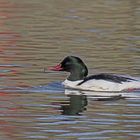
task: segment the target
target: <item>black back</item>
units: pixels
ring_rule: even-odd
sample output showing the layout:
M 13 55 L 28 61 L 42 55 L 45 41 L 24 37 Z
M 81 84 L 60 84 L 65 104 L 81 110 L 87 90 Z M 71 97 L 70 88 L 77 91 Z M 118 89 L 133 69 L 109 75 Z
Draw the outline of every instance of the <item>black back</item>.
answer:
M 94 80 L 92 79 L 99 80 L 106 80 L 111 82 L 120 83 L 125 82 L 136 81 L 136 80 L 131 78 L 120 76 L 115 75 L 111 74 L 100 73 L 102 74 L 92 75 L 88 77 L 84 78 L 84 80 L 77 85 L 80 85 L 89 80 Z

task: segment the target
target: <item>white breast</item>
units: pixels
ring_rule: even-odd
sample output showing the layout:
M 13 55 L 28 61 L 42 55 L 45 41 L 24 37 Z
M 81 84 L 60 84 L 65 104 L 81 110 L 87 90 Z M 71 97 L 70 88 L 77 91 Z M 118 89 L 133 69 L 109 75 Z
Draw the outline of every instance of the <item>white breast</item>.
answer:
M 79 87 L 77 85 L 84 80 L 72 81 L 70 81 L 66 79 L 64 82 L 61 83 L 66 87 L 74 88 Z

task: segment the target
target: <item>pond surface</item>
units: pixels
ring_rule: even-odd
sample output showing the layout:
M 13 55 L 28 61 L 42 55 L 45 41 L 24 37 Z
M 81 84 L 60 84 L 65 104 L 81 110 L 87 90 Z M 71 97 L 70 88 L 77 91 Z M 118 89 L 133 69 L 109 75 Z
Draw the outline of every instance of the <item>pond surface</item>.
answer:
M 137 78 L 140 78 L 140 19 L 140 0 L 129 0 L 125 1 L 119 0 L 108 0 L 104 1 L 100 0 L 41 0 L 26 0 L 22 1 L 18 0 L 0 0 L 0 89 L 0 140 L 63 140 L 136 140 L 140 139 L 140 91 L 136 91 L 123 94 L 125 98 L 120 97 L 120 93 L 115 94 L 113 93 L 111 97 L 107 97 L 105 92 L 105 97 L 101 97 L 92 93 L 79 94 L 74 91 L 67 91 L 62 87 L 61 82 L 67 77 L 67 73 L 62 73 L 44 72 L 44 68 L 58 64 L 66 55 L 75 55 L 81 57 L 87 65 L 89 69 L 89 74 L 103 72 L 107 72 L 125 75 L 130 75 Z

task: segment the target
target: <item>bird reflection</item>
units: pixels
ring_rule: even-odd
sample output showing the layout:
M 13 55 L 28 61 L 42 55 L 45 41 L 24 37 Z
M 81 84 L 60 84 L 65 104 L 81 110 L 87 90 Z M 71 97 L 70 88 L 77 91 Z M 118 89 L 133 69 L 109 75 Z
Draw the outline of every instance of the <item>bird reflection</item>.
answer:
M 68 95 L 69 99 L 69 101 L 68 102 L 64 102 L 61 104 L 62 114 L 65 115 L 80 115 L 85 109 L 86 111 L 86 108 L 87 104 L 88 104 L 86 95 Z
M 118 100 L 123 98 L 120 93 L 110 93 L 102 92 L 104 93 L 99 92 L 85 91 L 75 90 L 69 89 L 65 89 L 65 95 L 68 95 L 66 96 L 70 98 L 66 101 L 61 103 L 61 110 L 63 115 L 81 115 L 83 111 L 85 111 L 88 104 L 87 96 L 94 101 L 107 101 Z

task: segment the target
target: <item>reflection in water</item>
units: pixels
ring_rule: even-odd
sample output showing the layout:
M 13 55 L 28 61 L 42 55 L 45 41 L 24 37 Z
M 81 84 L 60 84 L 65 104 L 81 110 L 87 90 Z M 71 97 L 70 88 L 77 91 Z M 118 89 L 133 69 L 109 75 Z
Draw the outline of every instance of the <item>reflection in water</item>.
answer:
M 0 57 L 1 55 L 0 62 L 0 75 L 3 80 L 4 81 L 0 81 L 0 85 L 3 86 L 14 86 L 20 84 L 18 81 L 13 80 L 13 77 L 17 76 L 20 71 L 20 67 L 22 67 L 23 66 L 15 63 L 14 62 L 16 59 L 17 61 L 17 54 L 18 54 L 21 52 L 13 51 L 14 49 L 17 50 L 17 46 L 18 42 L 21 38 L 21 36 L 19 32 L 10 28 L 7 24 L 9 20 L 14 18 L 14 14 L 13 11 L 16 6 L 15 4 L 10 2 L 6 0 L 5 1 L 1 0 L 3 1 L 0 1 Z M 23 84 L 22 82 L 21 86 Z M 8 7 L 8 12 L 7 10 Z
M 136 99 L 140 98 L 140 93 L 139 95 L 140 89 L 129 91 L 113 92 L 109 91 L 111 92 L 108 92 L 104 91 L 106 92 L 91 91 L 83 90 L 69 89 L 65 89 L 65 95 L 83 95 L 90 96 L 90 98 L 97 100 L 102 99 L 100 100 L 104 99 L 102 100 L 106 99 L 125 98 L 138 98 Z
M 70 101 L 61 103 L 62 114 L 65 115 L 80 115 L 85 109 L 86 111 L 87 102 L 88 104 L 87 97 L 84 95 L 68 95 L 69 99 L 69 100 Z
M 61 104 L 62 114 L 65 115 L 79 115 L 85 110 L 86 110 L 88 103 L 88 99 L 86 98 L 88 98 L 92 99 L 93 103 L 95 101 L 111 101 L 123 99 L 130 98 L 128 99 L 132 98 L 130 99 L 134 98 L 137 99 L 139 98 L 140 100 L 140 96 L 139 93 L 140 91 L 137 91 L 138 90 L 131 92 L 103 92 L 87 91 L 79 90 L 69 89 L 65 89 L 65 96 L 66 94 L 69 98 L 68 101 L 63 101 Z
M 103 137 L 103 140 L 106 135 L 110 137 L 112 136 L 112 132 L 116 135 L 127 135 L 131 131 L 132 135 L 138 135 L 139 121 L 139 111 L 138 113 L 139 105 L 139 100 L 116 100 L 113 95 L 109 97 L 94 95 L 93 96 L 94 92 L 86 92 L 82 91 L 82 95 L 80 92 L 73 90 L 66 90 L 64 95 L 64 92 L 58 93 L 55 91 L 60 89 L 60 83 L 54 83 L 49 85 L 49 92 L 52 87 L 51 93 L 45 92 L 44 90 L 45 88 L 47 92 L 48 87 L 46 85 L 46 89 L 43 85 L 43 94 L 41 88 L 36 87 L 37 93 L 30 92 L 20 93 L 9 93 L 1 93 L 0 104 L 0 120 L 0 128 L 2 135 L 3 140 L 16 140 L 20 138 L 28 139 L 32 138 L 41 139 L 41 138 L 52 139 L 52 135 L 56 139 L 64 138 L 71 139 L 71 135 L 77 138 L 82 135 L 86 139 L 89 133 L 93 137 Z M 53 86 L 55 87 L 53 92 Z
M 61 103 L 61 107 L 60 110 L 62 110 L 62 114 L 65 115 L 81 115 L 83 111 L 85 111 L 87 108 L 88 103 L 87 96 L 88 95 L 66 95 L 69 97 L 68 101 L 64 101 Z M 116 96 L 107 97 L 93 96 L 89 98 L 95 99 L 93 101 L 93 102 L 96 101 L 110 101 L 122 99 L 124 98 L 120 95 L 116 95 Z

